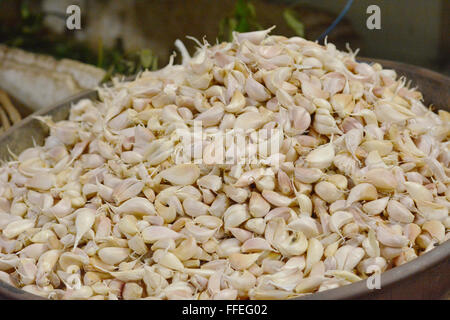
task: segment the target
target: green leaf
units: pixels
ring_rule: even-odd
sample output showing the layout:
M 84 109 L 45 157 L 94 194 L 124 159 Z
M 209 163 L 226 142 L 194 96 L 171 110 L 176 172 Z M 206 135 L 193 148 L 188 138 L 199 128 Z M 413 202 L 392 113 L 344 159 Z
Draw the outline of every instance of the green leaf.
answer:
M 140 63 L 144 69 L 149 69 L 152 64 L 153 58 L 153 54 L 151 50 L 147 49 L 142 49 L 140 52 Z
M 256 10 L 253 4 L 249 2 L 248 1 L 247 6 L 248 12 L 250 17 L 255 18 L 256 16 Z
M 232 35 L 233 31 L 237 30 L 237 24 L 238 24 L 235 18 L 230 18 L 229 20 L 229 24 L 228 39 L 226 40 L 231 41 L 233 37 Z
M 228 18 L 222 18 L 219 23 L 219 30 L 218 37 L 220 41 L 222 41 L 226 40 L 225 34 L 227 33 L 227 27 L 228 23 L 227 22 Z
M 158 57 L 155 56 L 152 62 L 151 70 L 154 71 L 158 69 Z
M 295 32 L 297 36 L 304 37 L 304 25 L 297 19 L 296 14 L 293 10 L 289 9 L 285 9 L 283 13 L 283 16 L 286 22 L 291 29 Z
M 235 14 L 238 16 L 242 16 L 240 17 L 246 16 L 247 10 L 247 4 L 245 0 L 238 0 L 235 7 Z
M 21 8 L 21 15 L 22 19 L 27 19 L 30 15 L 29 5 L 28 1 L 24 1 L 26 2 L 22 3 Z

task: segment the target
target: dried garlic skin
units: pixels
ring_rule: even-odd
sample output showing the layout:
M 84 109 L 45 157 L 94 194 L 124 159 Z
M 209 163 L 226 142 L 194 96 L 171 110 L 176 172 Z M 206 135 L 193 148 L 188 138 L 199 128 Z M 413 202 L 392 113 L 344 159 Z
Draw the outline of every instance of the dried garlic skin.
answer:
M 115 81 L 110 88 L 99 88 L 99 101 L 81 100 L 72 106 L 67 120 L 55 122 L 49 117 L 38 117 L 51 131 L 44 144 L 25 150 L 13 160 L 0 165 L 0 281 L 45 298 L 105 300 L 126 299 L 287 299 L 343 286 L 411 261 L 449 239 L 450 174 L 450 117 L 447 111 L 432 112 L 423 104 L 421 93 L 408 87 L 406 79 L 380 66 L 356 62 L 354 53 L 338 51 L 332 43 L 322 45 L 297 37 L 272 36 L 269 29 L 246 33 L 235 33 L 232 42 L 213 45 L 203 42 L 192 57 L 178 39 L 175 44 L 182 54 L 182 65 L 171 64 L 160 70 L 142 73 L 133 81 Z

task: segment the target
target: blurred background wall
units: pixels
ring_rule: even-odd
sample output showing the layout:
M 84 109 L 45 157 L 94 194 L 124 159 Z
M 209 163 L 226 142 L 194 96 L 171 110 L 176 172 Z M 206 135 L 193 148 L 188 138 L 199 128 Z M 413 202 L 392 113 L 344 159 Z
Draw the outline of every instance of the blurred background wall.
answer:
M 197 43 L 185 37 L 189 35 L 201 40 L 205 37 L 211 44 L 219 40 L 228 40 L 233 23 L 247 30 L 277 26 L 273 33 L 288 36 L 301 34 L 308 40 L 316 40 L 333 22 L 349 0 L 21 0 L 0 0 L 0 86 L 32 109 L 58 101 L 62 92 L 73 93 L 118 73 L 128 75 L 133 74 L 144 68 L 158 68 L 164 66 L 175 49 L 174 40 L 181 39 L 193 53 Z M 450 75 L 450 29 L 449 24 L 450 0 L 355 0 L 344 18 L 328 36 L 328 40 L 336 44 L 339 49 L 346 50 L 347 42 L 353 50 L 360 48 L 359 56 L 399 61 L 425 67 Z M 65 27 L 66 9 L 71 4 L 79 5 L 82 13 L 81 30 L 69 30 Z M 374 4 L 381 8 L 381 30 L 370 30 L 366 27 L 367 7 Z M 61 64 L 39 54 L 46 54 L 58 59 L 72 59 Z M 294 19 L 294 24 L 301 29 L 291 27 L 286 18 L 287 11 Z M 37 84 L 48 96 L 36 95 Z M 26 51 L 18 51 L 12 48 L 19 48 Z M 86 64 L 73 63 L 78 61 Z
M 222 18 L 233 13 L 235 0 L 187 0 L 181 1 L 167 0 L 35 0 L 31 2 L 35 8 L 48 12 L 64 14 L 66 7 L 71 4 L 79 4 L 83 14 L 83 29 L 75 32 L 78 39 L 87 41 L 93 47 L 97 47 L 100 39 L 105 46 L 113 46 L 117 39 L 121 38 L 126 49 L 134 49 L 140 47 L 149 47 L 157 53 L 162 61 L 166 61 L 173 48 L 173 43 L 176 38 L 184 38 L 186 34 L 201 38 L 205 35 L 210 42 L 214 42 L 219 30 L 219 23 Z M 364 56 L 390 59 L 412 63 L 449 73 L 449 32 L 450 0 L 355 0 L 345 19 L 330 35 L 330 40 L 338 43 L 342 49 L 348 41 L 352 48 L 361 48 L 360 54 Z M 264 27 L 277 26 L 274 32 L 290 36 L 294 34 L 283 19 L 283 10 L 287 7 L 291 7 L 299 13 L 299 18 L 305 24 L 306 38 L 313 40 L 329 25 L 346 4 L 347 0 L 256 0 L 250 1 L 255 7 L 257 21 Z M 0 23 L 14 23 L 21 0 L 0 0 Z M 381 9 L 382 30 L 367 30 L 366 25 L 366 8 L 372 4 L 377 4 Z M 50 15 L 45 18 L 45 23 L 52 32 L 59 33 L 65 32 L 63 20 L 56 15 Z
M 449 42 L 450 32 L 449 28 L 450 6 L 450 1 L 446 0 L 397 0 L 393 1 L 371 0 L 355 0 L 347 16 L 357 33 L 363 40 L 360 54 L 369 57 L 382 58 L 406 62 L 449 72 L 448 60 L 450 55 L 449 48 Z M 367 7 L 372 4 L 377 4 L 381 9 L 382 30 L 368 30 L 365 25 L 367 15 L 365 14 Z M 338 13 L 345 4 L 347 0 L 328 0 L 322 1 L 304 0 L 300 3 L 307 3 L 323 9 Z M 287 1 L 292 3 L 296 1 Z

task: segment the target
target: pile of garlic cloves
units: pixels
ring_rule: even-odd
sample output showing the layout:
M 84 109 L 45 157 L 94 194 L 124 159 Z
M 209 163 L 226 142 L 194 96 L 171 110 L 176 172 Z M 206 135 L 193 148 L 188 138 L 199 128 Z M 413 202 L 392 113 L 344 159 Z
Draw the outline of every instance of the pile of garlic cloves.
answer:
M 235 33 L 233 42 L 212 45 L 202 42 L 192 58 L 179 40 L 176 44 L 182 53 L 182 65 L 170 64 L 159 71 L 142 73 L 133 81 L 115 81 L 113 86 L 99 88 L 100 101 L 82 100 L 73 105 L 68 120 L 55 122 L 49 117 L 38 118 L 51 129 L 44 145 L 27 149 L 0 167 L 0 280 L 39 296 L 54 299 L 286 299 L 346 285 L 411 261 L 449 239 L 450 173 L 450 113 L 441 110 L 436 114 L 422 103 L 422 93 L 407 86 L 407 80 L 376 64 L 357 63 L 353 52 L 340 52 L 330 43 L 322 45 L 297 37 L 272 36 L 265 30 L 248 33 Z M 197 120 L 207 133 L 241 130 L 256 132 L 270 129 L 267 140 L 278 139 L 281 147 L 277 154 L 258 149 L 255 162 L 215 163 L 208 152 L 209 140 L 201 141 L 202 152 L 196 162 L 181 163 L 177 160 L 182 150 L 178 132 L 191 133 Z

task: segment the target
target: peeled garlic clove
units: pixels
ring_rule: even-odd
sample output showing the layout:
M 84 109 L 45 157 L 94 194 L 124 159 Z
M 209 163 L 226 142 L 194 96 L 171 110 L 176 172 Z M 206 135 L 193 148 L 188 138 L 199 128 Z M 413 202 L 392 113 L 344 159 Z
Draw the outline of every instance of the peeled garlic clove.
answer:
M 355 104 L 353 101 L 353 96 L 350 94 L 337 94 L 333 96 L 332 96 L 330 100 L 331 104 L 333 108 L 338 114 L 341 118 L 344 118 L 354 110 Z
M 346 211 L 338 211 L 334 213 L 330 216 L 329 223 L 330 230 L 334 232 L 339 233 L 340 228 L 353 220 L 353 215 L 350 213 Z
M 136 300 L 141 298 L 143 293 L 143 288 L 137 284 L 135 283 L 126 283 L 124 286 L 122 294 L 123 299 L 126 300 Z
M 167 227 L 159 226 L 150 226 L 141 231 L 144 242 L 149 243 L 153 243 L 159 240 L 168 239 L 177 239 L 181 237 L 182 235 L 178 233 Z
M 193 164 L 181 164 L 169 168 L 161 172 L 160 176 L 164 179 L 175 185 L 180 185 L 182 186 L 194 184 L 197 179 L 198 179 L 200 175 L 200 171 L 197 165 Z
M 367 238 L 363 240 L 362 245 L 368 256 L 372 257 L 376 257 L 380 256 L 380 247 L 378 242 L 376 238 L 376 235 L 373 229 L 370 229 L 368 233 L 368 234 Z
M 312 237 L 309 241 L 308 246 L 306 258 L 306 265 L 305 272 L 303 273 L 308 274 L 311 270 L 311 269 L 316 263 L 320 261 L 323 255 L 324 251 L 324 249 L 322 243 L 318 240 Z
M 141 235 L 137 234 L 131 238 L 128 242 L 128 247 L 135 252 L 140 255 L 143 255 L 147 253 L 148 251 L 148 249 Z
M 428 220 L 442 220 L 448 217 L 448 213 L 449 211 L 448 207 L 442 204 L 434 202 L 419 200 L 415 200 L 418 209 L 422 216 L 426 218 Z
M 325 169 L 329 167 L 333 161 L 334 157 L 335 157 L 335 153 L 333 145 L 330 143 L 328 144 L 315 149 L 308 154 L 305 160 L 312 167 L 321 169 Z
M 385 101 L 381 101 L 375 104 L 374 111 L 378 121 L 383 122 L 393 123 L 400 122 L 407 120 L 415 116 L 416 115 L 406 108 L 391 102 Z
M 75 265 L 79 267 L 89 264 L 89 258 L 85 253 L 80 250 L 81 251 L 71 252 L 63 252 L 59 258 L 59 264 L 64 271 L 67 271 L 69 267 Z
M 148 199 L 140 197 L 136 197 L 128 200 L 123 203 L 118 207 L 111 207 L 113 211 L 117 214 L 130 214 L 138 216 L 155 215 L 156 211 L 154 206 Z
M 292 113 L 293 127 L 296 131 L 296 134 L 301 134 L 307 130 L 310 126 L 311 122 L 311 117 L 309 113 L 304 108 L 296 106 L 291 112 Z
M 52 270 L 56 264 L 61 253 L 60 250 L 49 250 L 41 255 L 38 260 L 37 266 L 38 270 L 38 277 L 43 276 L 44 276 Z
M 248 96 L 252 99 L 261 102 L 265 101 L 270 99 L 270 95 L 267 89 L 261 84 L 257 81 L 251 77 L 248 77 L 245 84 L 245 89 Z
M 393 148 L 393 143 L 387 140 L 370 140 L 362 143 L 360 147 L 368 153 L 369 153 L 373 151 L 377 151 L 379 155 L 383 157 L 388 155 L 392 152 Z
M 17 267 L 17 271 L 20 276 L 20 280 L 23 284 L 28 285 L 33 284 L 35 281 L 37 270 L 34 259 L 26 258 L 22 258 L 24 259 L 20 259 L 20 261 Z
M 32 176 L 34 177 L 29 178 L 26 184 L 27 187 L 40 190 L 45 191 L 49 190 L 55 186 L 56 180 L 54 175 L 50 175 L 46 173 L 38 173 L 34 175 Z
M 332 183 L 338 188 L 341 190 L 343 190 L 347 189 L 348 184 L 348 180 L 347 179 L 344 175 L 339 174 L 335 174 L 327 177 L 327 181 L 331 182 Z
M 13 281 L 11 276 L 7 273 L 3 271 L 0 271 L 0 281 L 2 281 L 14 287 L 15 285 Z
M 263 168 L 259 168 L 257 169 L 251 170 L 246 172 L 241 175 L 234 185 L 236 187 L 244 187 L 248 186 L 252 184 L 261 177 L 265 174 L 265 170 Z
M 276 96 L 277 100 L 281 106 L 287 109 L 288 109 L 294 106 L 294 101 L 293 97 L 289 95 L 286 91 L 280 88 L 276 91 Z
M 335 277 L 341 278 L 352 283 L 357 282 L 362 280 L 363 279 L 356 275 L 352 272 L 345 270 L 333 270 L 329 273 L 331 274 Z
M 215 229 L 211 229 L 196 225 L 194 222 L 187 222 L 185 228 L 186 231 L 188 236 L 191 236 L 195 238 L 197 242 L 203 243 L 207 242 L 211 237 L 213 237 L 217 230 Z
M 315 185 L 314 190 L 318 196 L 328 203 L 332 203 L 338 200 L 343 194 L 334 184 L 326 181 L 321 181 Z
M 134 178 L 130 178 L 130 179 L 123 180 L 123 181 L 117 184 L 114 188 L 114 190 L 111 196 L 117 204 L 137 196 L 142 190 L 144 186 L 144 183 Z
M 404 227 L 404 235 L 409 239 L 410 243 L 414 244 L 417 237 L 418 236 L 420 235 L 421 231 L 420 227 L 416 224 L 414 223 L 410 223 Z
M 118 226 L 120 231 L 125 234 L 134 235 L 139 232 L 139 230 L 137 224 L 137 220 L 135 216 L 131 215 L 126 215 L 119 221 Z
M 212 190 L 212 191 L 216 192 L 220 190 L 222 186 L 222 180 L 219 176 L 215 175 L 207 175 L 197 180 L 197 185 L 200 187 Z
M 228 197 L 232 200 L 238 203 L 244 203 L 250 195 L 249 189 L 245 188 L 238 188 L 233 186 L 227 185 L 226 184 L 223 188 L 224 191 L 227 196 Z
M 266 175 L 256 181 L 256 183 L 255 183 L 258 190 L 262 192 L 264 190 L 274 190 L 275 188 L 275 184 L 274 177 Z
M 218 104 L 212 107 L 198 115 L 195 119 L 195 121 L 200 121 L 203 127 L 209 127 L 217 125 L 221 120 L 224 114 L 224 110 L 222 106 Z
M 208 214 L 209 206 L 197 200 L 189 198 L 186 198 L 183 202 L 183 207 L 186 214 L 192 217 L 196 217 Z
M 196 254 L 198 247 L 196 243 L 196 241 L 193 237 L 189 237 L 181 242 L 176 249 L 173 250 L 173 252 L 180 260 L 185 261 L 190 259 Z
M 271 244 L 275 247 L 280 251 L 280 253 L 288 257 L 303 254 L 307 250 L 308 242 L 305 236 L 302 232 L 297 232 L 290 237 L 287 237 L 283 239 L 277 239 Z
M 244 130 L 244 132 L 251 129 L 256 130 L 262 127 L 267 120 L 260 112 L 256 112 L 250 111 L 251 112 L 246 112 L 238 116 L 234 124 L 234 129 Z
M 313 205 L 311 200 L 308 196 L 304 194 L 300 194 L 299 192 L 296 192 L 296 200 L 297 200 L 300 211 L 300 213 L 305 215 L 310 216 L 312 215 Z
M 246 103 L 245 98 L 242 93 L 238 90 L 237 89 L 234 93 L 232 98 L 229 104 L 225 106 L 225 111 L 231 113 L 238 113 L 245 107 Z
M 309 293 L 315 291 L 322 283 L 325 279 L 325 277 L 321 276 L 311 276 L 313 277 L 309 277 L 301 279 L 295 289 L 296 294 L 297 293 Z
M 357 166 L 358 167 L 357 163 L 355 159 L 353 159 L 351 155 L 346 153 L 342 153 L 335 156 L 332 161 L 335 166 L 344 174 L 348 176 L 352 176 L 356 170 Z
M 272 249 L 270 245 L 265 239 L 261 238 L 252 238 L 247 240 L 243 243 L 241 247 L 241 251 L 244 253 L 248 253 L 262 251 L 271 251 Z
M 45 252 L 49 249 L 47 244 L 41 243 L 36 243 L 28 246 L 18 252 L 21 256 L 32 258 L 36 260 Z
M 386 197 L 367 202 L 363 205 L 363 209 L 367 214 L 372 215 L 376 215 L 382 213 L 385 209 L 388 203 L 389 199 L 389 197 Z
M 271 204 L 277 207 L 288 207 L 293 203 L 293 199 L 290 198 L 286 196 L 284 196 L 276 192 L 268 190 L 263 190 L 262 195 L 266 201 L 267 201 Z
M 318 133 L 326 135 L 338 134 L 342 134 L 342 133 L 337 126 L 336 122 L 334 118 L 330 113 L 330 111 L 324 108 L 318 108 L 315 114 L 314 122 L 313 123 L 313 127 Z
M 25 203 L 21 202 L 14 202 L 11 204 L 10 213 L 13 215 L 22 217 L 26 214 L 28 210 L 28 206 Z M 47 208 L 46 210 L 48 210 Z
M 378 196 L 378 192 L 374 186 L 368 183 L 361 183 L 352 188 L 347 199 L 347 206 L 350 206 L 355 202 L 363 200 L 376 200 Z
M 379 242 L 386 246 L 397 248 L 401 248 L 407 245 L 408 244 L 408 240 L 405 236 L 399 235 L 389 231 L 387 228 L 379 226 L 377 229 L 376 235 Z
M 237 253 L 231 253 L 228 258 L 232 267 L 237 270 L 244 270 L 249 268 L 252 264 L 256 262 L 260 255 L 260 253 L 247 254 Z
M 20 220 L 14 221 L 9 223 L 3 231 L 3 235 L 8 238 L 11 239 L 16 237 L 24 232 L 29 229 L 33 228 L 35 224 L 35 222 L 31 220 L 27 219 Z
M 408 181 L 404 183 L 405 186 L 407 191 L 413 200 L 417 200 L 433 202 L 433 196 L 432 194 L 427 188 L 420 184 L 415 182 L 410 182 Z
M 442 243 L 445 239 L 445 227 L 440 221 L 434 220 L 430 220 L 432 221 L 426 221 L 422 226 L 422 230 L 426 231 L 435 239 L 440 243 Z
M 130 253 L 130 249 L 126 248 L 114 247 L 105 247 L 107 248 L 103 248 L 98 251 L 98 255 L 103 262 L 109 265 L 115 265 L 121 262 L 127 258 L 129 258 L 128 257 Z
M 31 241 L 34 243 L 47 243 L 47 242 L 51 237 L 55 237 L 55 236 L 54 232 L 48 229 L 44 230 L 41 230 L 31 237 Z
M 323 87 L 324 90 L 330 93 L 332 96 L 339 92 L 343 90 L 346 82 L 346 78 L 345 77 L 342 73 L 338 72 L 330 72 L 326 74 L 325 74 L 321 79 Z
M 394 175 L 387 169 L 383 168 L 374 168 L 363 175 L 363 179 L 367 182 L 375 186 L 375 187 L 379 189 L 390 190 L 395 190 L 397 187 L 397 180 L 396 180 Z
M 232 275 L 226 276 L 227 281 L 229 281 L 232 287 L 236 289 L 244 295 L 246 295 L 250 289 L 251 290 L 256 284 L 256 277 L 250 272 L 246 270 L 245 270 L 241 272 L 236 271 L 231 274 Z
M 252 237 L 252 233 L 249 231 L 239 228 L 230 228 L 229 230 L 233 236 L 241 242 L 243 243 L 245 242 Z
M 253 192 L 250 198 L 249 205 L 249 210 L 251 215 L 256 218 L 264 217 L 270 210 L 270 205 L 259 193 Z
M 371 257 L 373 258 L 368 258 L 361 261 L 357 267 L 360 272 L 366 274 L 371 274 L 375 272 L 383 272 L 386 268 L 387 264 L 386 259 L 385 259 L 381 257 Z
M 260 235 L 264 233 L 265 228 L 266 224 L 265 220 L 262 218 L 252 218 L 254 219 L 249 219 L 245 224 L 245 228 L 250 231 Z
M 330 214 L 334 214 L 335 212 L 344 210 L 346 207 L 346 200 L 342 199 L 340 199 L 335 202 L 331 204 L 330 204 L 329 208 L 329 212 Z
M 225 211 L 224 216 L 224 225 L 226 231 L 230 228 L 238 227 L 241 224 L 250 218 L 250 216 L 245 205 L 236 204 L 231 206 Z
M 314 237 L 318 236 L 320 233 L 319 229 L 318 224 L 315 219 L 305 215 L 301 215 L 296 219 L 292 220 L 288 225 L 289 229 L 297 231 L 301 231 L 308 239 Z
M 170 269 L 181 271 L 185 268 L 183 264 L 177 257 L 177 256 L 170 252 L 166 252 L 157 262 L 159 264 Z
M 395 200 L 389 200 L 389 201 L 387 205 L 387 212 L 390 218 L 391 218 L 396 221 L 403 223 L 412 223 L 414 219 L 414 215 L 401 203 Z
M 320 169 L 316 168 L 310 168 L 296 167 L 294 171 L 295 179 L 303 183 L 309 184 L 317 182 L 324 174 L 323 173 Z
M 334 255 L 334 259 L 336 260 L 336 269 L 340 270 L 344 270 L 345 263 L 349 254 L 353 251 L 354 247 L 350 245 L 343 245 L 336 251 Z
M 222 217 L 225 211 L 228 207 L 228 203 L 229 201 L 227 197 L 222 193 L 218 194 L 208 210 L 211 215 L 218 217 Z
M 122 161 L 127 164 L 137 164 L 142 162 L 143 160 L 143 156 L 140 154 L 134 151 L 124 151 L 126 152 L 122 152 L 121 157 Z
M 75 242 L 73 247 L 75 248 L 78 246 L 78 242 L 80 241 L 84 234 L 90 230 L 94 224 L 96 211 L 92 209 L 86 208 L 81 208 L 74 212 L 74 215 L 76 215 L 75 223 L 76 231 Z
M 74 210 L 72 206 L 71 200 L 67 198 L 64 198 L 57 203 L 57 204 L 50 208 L 44 210 L 44 212 L 48 215 L 54 215 L 55 217 L 62 218 L 72 213 Z

